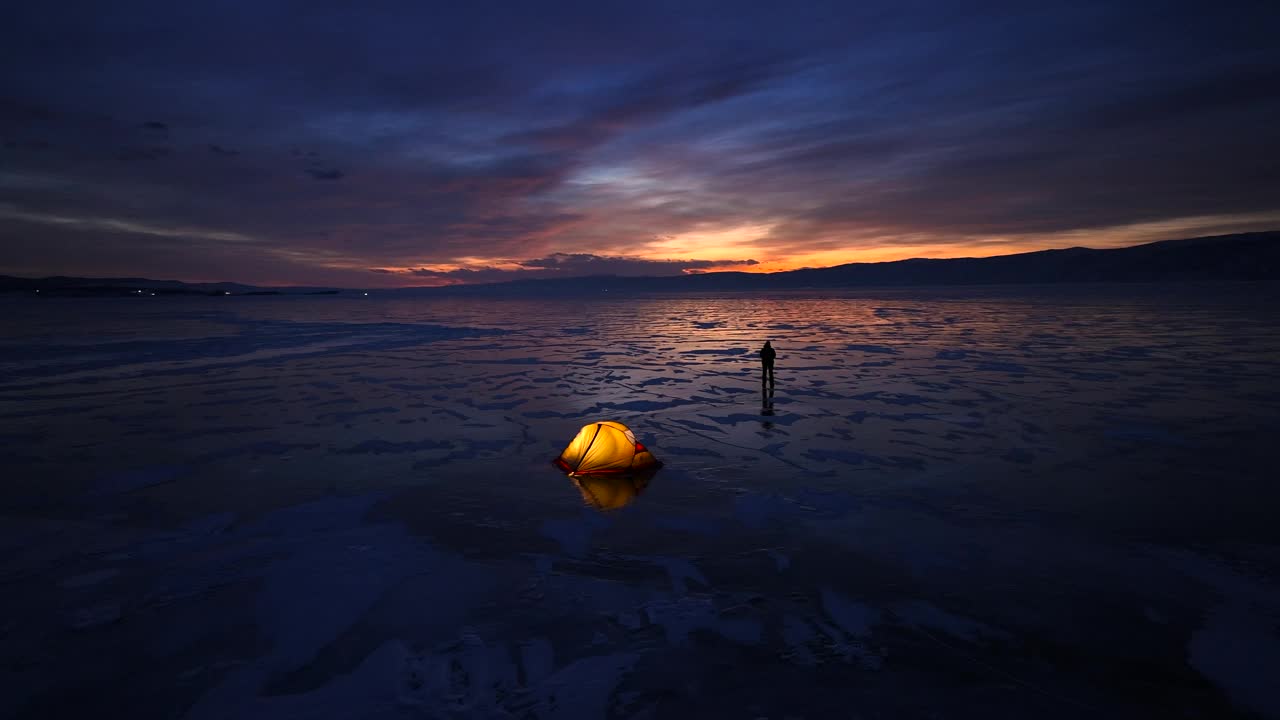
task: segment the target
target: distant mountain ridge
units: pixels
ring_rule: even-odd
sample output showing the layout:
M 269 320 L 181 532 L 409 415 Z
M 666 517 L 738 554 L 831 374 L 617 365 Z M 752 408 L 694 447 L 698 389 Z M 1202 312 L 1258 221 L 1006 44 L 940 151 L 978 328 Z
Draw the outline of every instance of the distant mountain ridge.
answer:
M 499 283 L 378 290 L 377 294 L 444 296 L 560 295 L 604 292 L 634 293 L 824 289 L 924 285 L 977 285 L 1100 282 L 1274 281 L 1280 277 L 1280 230 L 1161 241 L 1115 249 L 1065 248 L 981 258 L 917 259 L 872 263 L 862 263 L 770 273 L 719 272 L 657 277 L 607 276 L 515 280 Z M 360 291 L 320 287 L 263 287 L 234 283 L 197 283 L 139 278 L 102 278 L 54 277 L 34 279 L 0 276 L 0 293 L 33 293 L 86 296 L 173 295 L 290 295 L 356 293 Z
M 837 266 L 770 273 L 720 272 L 666 277 L 622 277 L 616 276 L 512 281 L 504 283 L 411 289 L 434 294 L 471 295 L 606 291 L 623 293 L 824 289 L 925 285 L 978 285 L 1095 282 L 1262 281 L 1280 279 L 1280 230 L 1161 241 L 1116 249 L 1065 248 L 981 258 L 917 259 L 872 263 L 854 263 Z
M 333 288 L 313 287 L 263 287 L 231 282 L 203 283 L 190 283 L 174 280 L 156 280 L 144 278 L 95 278 L 60 276 L 40 278 L 24 278 L 0 275 L 0 293 L 15 293 L 46 294 L 52 296 L 95 296 L 170 295 L 232 295 L 335 294 L 342 291 Z

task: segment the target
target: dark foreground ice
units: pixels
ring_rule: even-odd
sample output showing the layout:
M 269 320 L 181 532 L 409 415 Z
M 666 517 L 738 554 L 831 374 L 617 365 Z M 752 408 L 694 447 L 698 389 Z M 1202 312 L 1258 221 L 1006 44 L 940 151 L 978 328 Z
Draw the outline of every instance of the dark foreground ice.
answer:
M 1173 718 L 1280 717 L 1280 495 L 1275 468 L 1280 424 L 1280 331 L 1275 290 L 1241 286 L 883 292 L 875 295 L 475 301 L 320 297 L 3 301 L 0 335 L 0 717 L 245 718 Z M 605 484 L 584 495 L 549 462 L 583 424 L 601 418 L 627 422 L 667 465 L 644 487 Z M 754 350 L 767 338 L 779 349 L 777 391 L 762 396 Z

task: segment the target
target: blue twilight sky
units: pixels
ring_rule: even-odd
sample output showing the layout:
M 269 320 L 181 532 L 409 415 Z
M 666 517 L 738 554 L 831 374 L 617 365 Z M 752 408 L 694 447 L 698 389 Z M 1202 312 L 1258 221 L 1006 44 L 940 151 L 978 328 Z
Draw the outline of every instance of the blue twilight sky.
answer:
M 43 0 L 7 8 L 0 29 L 0 274 L 132 275 L 197 280 L 384 286 L 598 273 L 663 274 L 721 269 L 766 270 L 918 256 L 983 255 L 1069 245 L 1109 246 L 1180 236 L 1280 226 L 1280 2 L 618 2 L 437 3 L 389 0 L 356 3 L 268 0 L 209 2 Z

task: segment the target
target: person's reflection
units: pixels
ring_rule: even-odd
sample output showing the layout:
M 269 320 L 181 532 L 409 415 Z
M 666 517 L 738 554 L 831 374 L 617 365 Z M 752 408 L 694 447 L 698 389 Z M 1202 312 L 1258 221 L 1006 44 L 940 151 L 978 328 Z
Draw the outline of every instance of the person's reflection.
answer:
M 774 416 L 774 387 L 770 385 L 766 387 L 763 383 L 761 387 L 762 403 L 761 416 L 770 417 Z M 762 421 L 762 424 L 765 429 L 772 429 L 773 423 L 767 419 Z

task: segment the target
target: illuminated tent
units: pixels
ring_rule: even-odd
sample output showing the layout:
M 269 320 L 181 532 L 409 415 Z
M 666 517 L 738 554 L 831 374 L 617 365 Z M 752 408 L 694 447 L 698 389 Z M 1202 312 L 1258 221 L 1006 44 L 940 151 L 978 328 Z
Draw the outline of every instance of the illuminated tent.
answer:
M 572 476 L 581 476 L 605 473 L 631 473 L 655 468 L 660 464 L 642 444 L 637 441 L 633 432 L 620 422 L 604 421 L 584 426 L 556 460 L 556 465 Z

